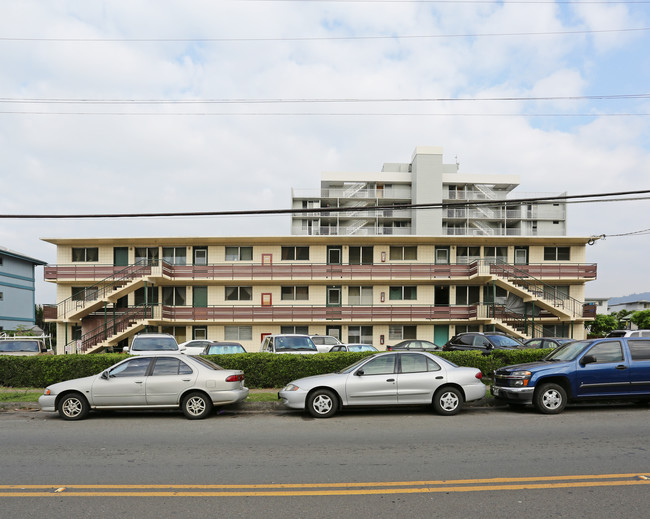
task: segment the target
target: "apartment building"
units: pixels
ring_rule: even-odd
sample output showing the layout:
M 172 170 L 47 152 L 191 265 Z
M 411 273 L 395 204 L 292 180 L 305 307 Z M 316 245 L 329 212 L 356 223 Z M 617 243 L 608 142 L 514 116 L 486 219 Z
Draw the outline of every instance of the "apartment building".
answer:
M 202 338 L 240 341 L 248 351 L 257 351 L 264 335 L 275 333 L 331 334 L 346 342 L 371 343 L 380 350 L 405 338 L 421 338 L 444 344 L 450 336 L 463 331 L 499 330 L 524 339 L 540 335 L 584 338 L 584 322 L 593 317 L 594 305 L 584 305 L 586 283 L 596 278 L 596 265 L 586 263 L 586 245 L 590 238 L 565 237 L 470 236 L 285 236 L 277 237 L 204 237 L 45 239 L 57 247 L 57 264 L 45 266 L 45 280 L 57 284 L 57 304 L 44 309 L 45 320 L 57 323 L 58 353 L 75 352 L 87 353 L 120 350 L 141 330 L 171 333 L 180 341 Z
M 0 331 L 7 330 L 15 330 L 20 327 L 30 328 L 35 325 L 35 266 L 45 265 L 47 263 L 4 247 L 0 247 Z
M 292 189 L 292 208 L 301 211 L 293 214 L 291 233 L 295 235 L 433 235 L 512 236 L 566 236 L 566 204 L 560 201 L 538 202 L 512 202 L 513 199 L 525 199 L 558 196 L 562 193 L 513 193 L 520 183 L 518 175 L 496 175 L 460 174 L 458 164 L 444 164 L 442 147 L 420 146 L 414 150 L 410 163 L 385 163 L 380 172 L 322 172 L 320 190 Z M 403 206 L 417 205 L 418 209 Z

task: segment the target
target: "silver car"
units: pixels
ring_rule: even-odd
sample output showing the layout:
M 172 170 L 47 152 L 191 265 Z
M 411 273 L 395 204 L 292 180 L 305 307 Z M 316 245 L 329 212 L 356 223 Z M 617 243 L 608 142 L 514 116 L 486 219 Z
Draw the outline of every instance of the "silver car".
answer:
M 305 409 L 315 418 L 329 418 L 343 407 L 360 406 L 432 405 L 436 412 L 443 415 L 456 415 L 464 402 L 482 399 L 486 394 L 486 386 L 481 382 L 482 375 L 479 369 L 459 366 L 427 352 L 387 352 L 367 357 L 337 373 L 307 377 L 293 381 L 281 390 L 278 395 L 284 405 L 293 409 Z
M 167 355 L 144 355 L 125 359 L 97 375 L 65 381 L 48 386 L 38 401 L 42 411 L 58 412 L 64 420 L 79 420 L 85 418 L 91 409 L 147 409 L 180 408 L 188 419 L 201 419 L 209 415 L 215 405 L 224 405 L 239 402 L 247 398 L 249 389 L 244 386 L 244 372 L 239 370 L 225 370 L 207 359 L 191 356 Z

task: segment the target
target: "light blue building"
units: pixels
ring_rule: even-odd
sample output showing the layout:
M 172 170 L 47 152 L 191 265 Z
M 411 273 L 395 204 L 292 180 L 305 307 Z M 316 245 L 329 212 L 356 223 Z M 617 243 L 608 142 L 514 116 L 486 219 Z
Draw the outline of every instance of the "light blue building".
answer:
M 35 325 L 35 265 L 46 265 L 46 262 L 32 258 L 0 246 L 0 330 L 13 330 L 20 326 L 29 327 Z

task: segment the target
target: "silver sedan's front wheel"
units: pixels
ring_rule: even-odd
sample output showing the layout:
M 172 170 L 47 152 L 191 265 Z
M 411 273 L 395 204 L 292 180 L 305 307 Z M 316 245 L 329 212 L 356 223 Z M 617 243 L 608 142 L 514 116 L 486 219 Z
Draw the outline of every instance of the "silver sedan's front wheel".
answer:
M 58 410 L 60 417 L 66 420 L 81 420 L 87 416 L 90 408 L 88 402 L 83 395 L 76 393 L 71 393 L 64 396 L 59 403 Z
M 307 410 L 314 418 L 328 418 L 332 416 L 337 412 L 338 404 L 338 400 L 336 396 L 332 391 L 326 389 L 316 390 L 316 391 L 309 395 L 307 403 Z

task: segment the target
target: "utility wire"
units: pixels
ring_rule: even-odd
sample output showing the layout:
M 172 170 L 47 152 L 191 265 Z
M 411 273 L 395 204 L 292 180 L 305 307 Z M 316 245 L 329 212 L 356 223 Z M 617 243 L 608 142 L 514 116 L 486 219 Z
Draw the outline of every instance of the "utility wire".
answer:
M 425 204 L 403 204 L 368 206 L 351 208 L 347 207 L 329 208 L 325 207 L 301 209 L 281 209 L 197 212 L 140 213 L 88 214 L 30 214 L 16 215 L 0 214 L 0 219 L 89 219 L 128 218 L 191 217 L 237 216 L 293 214 L 315 213 L 326 214 L 355 211 L 372 211 L 386 209 L 390 210 L 411 209 L 433 209 L 467 207 L 483 205 L 502 206 L 518 205 L 535 202 L 542 203 L 554 203 L 566 201 L 592 199 L 591 202 L 598 202 L 597 198 L 617 196 L 640 195 L 650 195 L 650 189 L 644 190 L 576 195 L 563 195 L 500 200 L 484 200 L 460 201 Z M 620 198 L 619 202 L 628 201 Z
M 0 37 L 0 41 L 31 42 L 97 43 L 225 43 L 248 42 L 280 42 L 303 41 L 343 41 L 366 40 L 393 40 L 426 39 L 465 38 L 500 37 L 541 36 L 574 35 L 608 33 L 639 32 L 650 31 L 650 27 L 641 27 L 637 28 L 607 29 L 532 32 L 496 33 L 455 34 L 403 35 L 335 36 L 287 37 L 246 37 L 198 38 L 84 38 L 62 37 Z

